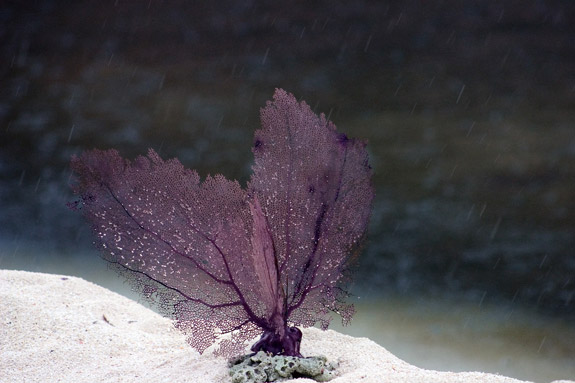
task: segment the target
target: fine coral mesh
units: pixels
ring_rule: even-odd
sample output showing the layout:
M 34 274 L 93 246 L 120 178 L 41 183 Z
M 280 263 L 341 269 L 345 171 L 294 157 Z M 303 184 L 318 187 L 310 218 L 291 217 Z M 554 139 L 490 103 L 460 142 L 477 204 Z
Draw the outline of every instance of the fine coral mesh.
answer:
M 276 90 L 273 102 L 269 102 L 261 111 L 262 129 L 255 132 L 253 174 L 249 186 L 250 194 L 257 195 L 268 218 L 274 238 L 281 282 L 285 289 L 292 323 L 308 326 L 318 321 L 325 328 L 329 320 L 328 311 L 340 312 L 344 319 L 351 316 L 354 307 L 346 307 L 341 301 L 346 294 L 339 286 L 351 251 L 364 234 L 367 224 L 373 192 L 370 179 L 371 174 L 364 142 L 350 139 L 338 132 L 333 124 L 325 119 L 325 115 L 316 116 L 305 102 L 300 103 L 290 94 L 282 90 Z
M 82 177 L 78 187 L 84 201 L 82 211 L 91 223 L 107 260 L 126 276 L 134 288 L 156 303 L 161 311 L 177 321 L 177 326 L 189 335 L 190 344 L 201 352 L 214 342 L 216 332 L 232 332 L 253 319 L 243 307 L 248 304 L 256 315 L 263 316 L 266 312 L 250 288 L 254 280 L 250 267 L 251 255 L 251 216 L 246 200 L 246 195 L 237 182 L 231 182 L 220 176 L 209 177 L 201 184 L 196 173 L 185 169 L 177 160 L 163 161 L 151 150 L 147 157 L 140 157 L 132 163 L 122 159 L 116 151 L 102 151 L 94 150 L 73 160 L 73 169 Z M 254 335 L 245 334 L 243 342 Z

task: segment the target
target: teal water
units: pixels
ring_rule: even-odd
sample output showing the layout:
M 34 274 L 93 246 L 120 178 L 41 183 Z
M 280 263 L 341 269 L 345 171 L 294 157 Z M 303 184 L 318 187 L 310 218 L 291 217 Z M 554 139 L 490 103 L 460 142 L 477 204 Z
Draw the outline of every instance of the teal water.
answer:
M 90 148 L 115 148 L 130 159 L 152 148 L 164 158 L 178 158 L 185 167 L 197 170 L 202 177 L 219 173 L 244 185 L 250 176 L 252 137 L 260 125 L 258 114 L 277 86 L 286 89 L 334 122 L 342 133 L 367 140 L 376 196 L 358 278 L 377 291 L 415 294 L 432 290 L 441 294 L 479 294 L 536 306 L 557 316 L 575 316 L 575 134 L 575 73 L 572 25 L 574 1 L 492 2 L 448 0 L 423 4 L 399 0 L 350 2 L 315 1 L 288 5 L 284 2 L 220 0 L 208 6 L 187 1 L 109 2 L 47 0 L 40 2 L 2 2 L 0 9 L 3 31 L 0 35 L 0 79 L 0 239 L 43 242 L 43 248 L 71 246 L 82 252 L 89 248 L 88 225 L 65 205 L 72 200 L 70 157 Z M 60 251 L 50 255 L 66 265 L 80 262 Z M 20 260 L 35 268 L 33 259 Z

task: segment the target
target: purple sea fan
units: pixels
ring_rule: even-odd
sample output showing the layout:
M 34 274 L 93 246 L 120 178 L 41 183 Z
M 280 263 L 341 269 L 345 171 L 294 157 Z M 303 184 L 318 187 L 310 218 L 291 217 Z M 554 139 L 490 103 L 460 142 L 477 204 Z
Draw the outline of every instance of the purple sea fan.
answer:
M 366 229 L 373 195 L 370 168 L 364 142 L 348 138 L 321 114 L 318 118 L 304 102 L 298 103 L 294 96 L 278 89 L 261 113 L 262 129 L 255 132 L 253 174 L 246 190 L 219 175 L 201 180 L 195 171 L 185 169 L 177 159 L 163 161 L 153 150 L 131 162 L 120 157 L 116 150 L 92 150 L 72 159 L 72 168 L 78 178 L 72 189 L 81 197 L 75 203 L 92 226 L 104 255 L 145 297 L 156 303 L 162 312 L 175 319 L 175 325 L 188 336 L 188 342 L 201 353 L 221 338 L 217 352 L 226 356 L 242 353 L 248 340 L 262 334 L 252 348 L 278 354 L 300 356 L 301 331 L 296 326 L 311 326 L 318 323 L 326 330 L 333 312 L 339 313 L 346 323 L 353 314 L 353 306 L 343 302 L 347 295 L 342 285 Z

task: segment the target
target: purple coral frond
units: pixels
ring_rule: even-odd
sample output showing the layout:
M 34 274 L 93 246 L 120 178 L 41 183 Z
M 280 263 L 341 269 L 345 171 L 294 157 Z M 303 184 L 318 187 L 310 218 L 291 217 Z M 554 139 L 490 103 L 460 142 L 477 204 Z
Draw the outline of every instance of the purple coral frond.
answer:
M 371 170 L 368 164 L 365 144 L 337 132 L 334 125 L 322 116 L 315 115 L 304 101 L 300 103 L 290 94 L 282 90 L 277 90 L 272 101 L 261 112 L 263 128 L 255 133 L 262 145 L 254 151 L 255 161 L 252 178 L 249 185 L 250 194 L 258 195 L 267 216 L 273 217 L 270 224 L 276 245 L 283 285 L 286 285 L 287 315 L 290 321 L 300 325 L 311 325 L 315 318 L 308 313 L 315 312 L 318 304 L 324 304 L 329 308 L 335 308 L 333 301 L 343 293 L 336 288 L 342 277 L 342 270 L 347 267 L 348 253 L 361 239 L 366 229 L 373 192 L 371 184 Z
M 188 259 L 193 262 L 196 267 L 216 282 L 222 284 L 233 285 L 233 280 L 231 280 L 231 276 L 228 265 L 226 268 L 228 271 L 229 280 L 221 279 L 216 276 L 203 267 L 198 261 L 193 258 L 187 256 L 174 247 L 174 245 L 157 233 L 144 226 L 139 222 L 114 193 L 107 184 L 103 183 L 102 186 L 108 191 L 110 195 L 117 203 L 131 220 L 143 231 L 153 236 L 160 242 L 166 245 L 177 255 Z M 189 227 L 192 230 L 209 242 L 218 250 L 218 252 L 222 257 L 225 263 L 225 256 L 215 244 L 214 241 L 209 238 L 203 233 L 196 228 L 188 221 Z M 118 263 L 120 265 L 133 272 L 138 272 L 149 277 L 147 274 L 138 270 L 131 269 L 124 264 Z M 163 286 L 178 291 L 174 287 Z

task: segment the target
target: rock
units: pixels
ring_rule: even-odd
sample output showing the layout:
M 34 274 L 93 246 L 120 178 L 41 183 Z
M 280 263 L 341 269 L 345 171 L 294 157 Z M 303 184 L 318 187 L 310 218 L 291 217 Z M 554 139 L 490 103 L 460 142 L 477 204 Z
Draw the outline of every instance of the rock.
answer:
M 310 378 L 319 382 L 325 382 L 330 380 L 336 376 L 335 368 L 338 367 L 336 363 L 328 362 L 326 357 L 322 356 L 318 356 L 302 358 L 290 356 L 286 356 L 278 355 L 274 356 L 261 351 L 253 355 L 246 355 L 229 360 L 229 371 L 233 383 L 250 383 L 273 382 L 302 377 Z

